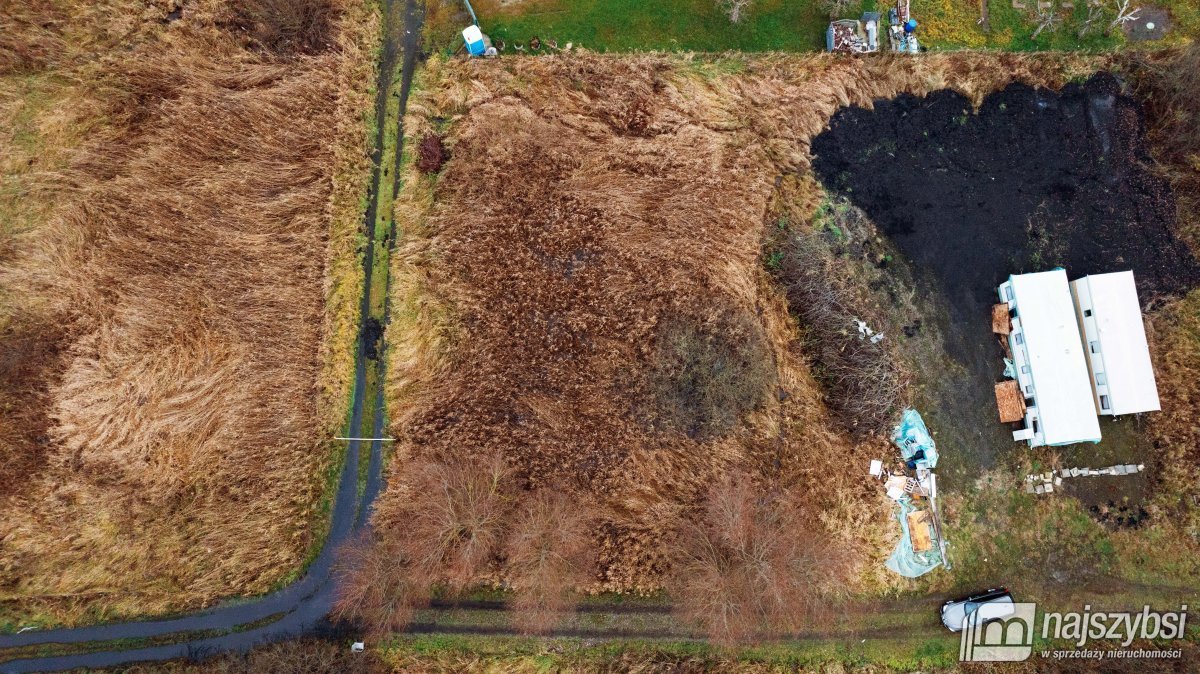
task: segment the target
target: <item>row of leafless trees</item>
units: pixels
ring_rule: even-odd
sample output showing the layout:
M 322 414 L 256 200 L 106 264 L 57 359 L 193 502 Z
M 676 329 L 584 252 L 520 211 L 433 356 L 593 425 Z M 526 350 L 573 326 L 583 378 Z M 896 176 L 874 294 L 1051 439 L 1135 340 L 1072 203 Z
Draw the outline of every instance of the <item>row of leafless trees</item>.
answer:
M 593 573 L 589 542 L 591 511 L 569 500 L 564 490 L 548 488 L 521 494 L 511 471 L 497 455 L 453 463 L 419 459 L 406 466 L 397 477 L 408 495 L 402 508 L 379 519 L 376 536 L 360 540 L 347 547 L 341 561 L 340 595 L 337 610 L 341 617 L 362 622 L 373 633 L 384 633 L 403 628 L 412 618 L 414 611 L 428 602 L 436 586 L 451 594 L 463 593 L 490 572 L 498 558 L 507 560 L 507 580 L 516 591 L 517 625 L 530 633 L 541 633 L 553 627 L 562 611 L 570 605 L 573 590 L 589 581 Z
M 578 592 L 590 585 L 597 573 L 594 536 L 603 515 L 559 487 L 522 491 L 501 458 L 493 457 L 449 463 L 421 460 L 406 466 L 398 477 L 409 497 L 399 513 L 380 513 L 374 535 L 347 546 L 339 562 L 338 617 L 355 622 L 376 636 L 403 628 L 437 590 L 450 595 L 462 594 L 484 578 L 502 576 L 514 593 L 511 609 L 514 625 L 531 635 L 550 632 L 570 613 Z M 740 643 L 773 633 L 790 631 L 823 615 L 846 582 L 846 569 L 823 535 L 805 522 L 799 502 L 790 496 L 766 493 L 746 474 L 736 473 L 714 484 L 698 509 L 678 523 L 674 540 L 666 541 L 676 565 L 665 583 L 682 619 L 721 643 Z
M 1087 13 L 1078 31 L 1078 37 L 1081 39 L 1092 33 L 1098 26 L 1102 25 L 1107 17 L 1113 16 L 1104 31 L 1106 35 L 1129 22 L 1137 20 L 1140 8 L 1131 4 L 1132 0 L 1088 0 L 1086 5 Z M 1035 39 L 1045 31 L 1055 32 L 1061 24 L 1060 4 L 1057 0 L 1053 0 L 1049 4 L 1043 5 L 1039 3 L 1036 12 L 1038 23 L 1031 37 Z

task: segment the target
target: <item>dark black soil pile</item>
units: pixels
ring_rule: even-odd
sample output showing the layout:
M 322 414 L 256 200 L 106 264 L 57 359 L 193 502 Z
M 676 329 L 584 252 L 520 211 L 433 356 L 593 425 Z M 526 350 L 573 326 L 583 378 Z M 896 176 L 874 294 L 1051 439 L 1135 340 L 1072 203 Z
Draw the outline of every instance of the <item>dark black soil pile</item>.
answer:
M 829 191 L 842 194 L 867 213 L 909 261 L 923 292 L 949 305 L 946 323 L 934 312 L 923 318 L 943 335 L 951 360 L 943 372 L 915 371 L 922 412 L 951 452 L 946 469 L 967 479 L 992 462 L 996 450 L 1014 446 L 996 416 L 991 384 L 1002 376 L 1001 352 L 990 329 L 989 308 L 997 300 L 995 288 L 1011 274 L 1065 267 L 1070 276 L 1134 269 L 1143 305 L 1200 285 L 1200 266 L 1173 231 L 1176 205 L 1169 185 L 1154 172 L 1148 152 L 1138 101 L 1122 94 L 1119 83 L 1110 75 L 1098 75 L 1085 83 L 1068 85 L 1059 93 L 1016 84 L 987 98 L 977 113 L 966 98 L 946 90 L 923 99 L 907 96 L 876 102 L 873 110 L 846 108 L 833 117 L 829 130 L 814 139 L 814 168 Z M 903 343 L 916 336 L 893 325 L 890 332 Z M 1105 430 L 1106 446 L 1122 438 Z
M 1172 231 L 1176 204 L 1167 182 L 1152 173 L 1138 101 L 1121 94 L 1118 81 L 1103 73 L 1082 84 L 1071 84 L 1058 93 L 1017 84 L 987 98 L 976 114 L 966 98 L 946 90 L 923 99 L 907 96 L 876 103 L 874 110 L 848 108 L 834 116 L 829 130 L 814 139 L 815 169 L 828 188 L 843 193 L 864 210 L 917 266 L 928 270 L 944 285 L 957 320 L 977 320 L 995 299 L 995 287 L 1011 274 L 1065 267 L 1071 277 L 1133 268 L 1144 304 L 1163 294 L 1177 294 L 1200 283 L 1200 267 Z

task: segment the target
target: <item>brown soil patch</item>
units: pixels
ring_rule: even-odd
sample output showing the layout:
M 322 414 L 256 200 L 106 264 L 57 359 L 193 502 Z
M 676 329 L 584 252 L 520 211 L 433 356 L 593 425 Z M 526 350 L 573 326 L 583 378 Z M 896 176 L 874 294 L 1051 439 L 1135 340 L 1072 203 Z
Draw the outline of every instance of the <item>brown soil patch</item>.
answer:
M 600 588 L 653 589 L 669 564 L 663 542 L 675 525 L 674 513 L 692 508 L 708 485 L 734 469 L 749 469 L 757 481 L 805 493 L 804 514 L 850 555 L 864 578 L 875 577 L 889 527 L 878 491 L 861 477 L 868 458 L 891 455 L 878 436 L 855 440 L 832 425 L 784 298 L 762 268 L 763 225 L 781 211 L 797 216 L 795 227 L 805 229 L 822 196 L 809 167 L 809 141 L 840 105 L 949 87 L 975 98 L 1014 80 L 1061 85 L 1079 61 L 961 54 L 920 59 L 839 60 L 822 56 L 761 58 L 714 63 L 655 57 L 609 58 L 587 55 L 488 62 L 430 61 L 425 86 L 410 106 L 409 133 L 419 137 L 441 120 L 457 119 L 445 136 L 452 157 L 439 178 L 413 176 L 398 219 L 409 233 L 397 256 L 398 295 L 416 310 L 416 322 L 441 326 L 439 336 L 408 343 L 398 334 L 392 363 L 394 413 L 398 463 L 420 456 L 449 460 L 498 450 L 529 486 L 556 484 L 601 503 L 604 524 L 595 532 L 603 570 Z M 392 483 L 379 503 L 380 531 L 398 526 L 405 486 Z

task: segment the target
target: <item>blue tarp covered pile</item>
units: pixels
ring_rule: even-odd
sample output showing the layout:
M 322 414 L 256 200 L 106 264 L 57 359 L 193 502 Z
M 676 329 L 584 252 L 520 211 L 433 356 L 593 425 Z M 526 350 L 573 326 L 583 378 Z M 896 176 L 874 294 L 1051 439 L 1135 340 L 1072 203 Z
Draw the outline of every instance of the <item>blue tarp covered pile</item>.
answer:
M 916 509 L 911 500 L 906 497 L 899 501 L 900 508 L 898 516 L 902 531 L 902 536 L 896 548 L 885 564 L 887 568 L 905 577 L 914 578 L 927 573 L 942 564 L 942 559 L 937 544 L 925 552 L 916 552 L 912 546 L 908 522 L 908 514 Z
M 900 450 L 902 458 L 911 469 L 923 468 L 930 470 L 936 467 L 938 459 L 936 446 L 919 413 L 912 409 L 906 409 L 903 414 L 900 423 L 893 431 L 892 440 Z M 901 539 L 893 553 L 886 563 L 887 568 L 906 577 L 914 578 L 929 572 L 943 563 L 939 545 L 935 544 L 931 550 L 917 553 L 912 547 L 907 514 L 917 509 L 909 496 L 898 499 L 899 507 L 898 517 L 902 531 Z
M 902 458 L 908 463 L 914 463 L 916 467 L 921 467 L 932 469 L 936 467 L 938 455 L 934 441 L 927 429 L 919 413 L 912 409 L 908 409 L 903 412 L 900 424 L 894 429 L 892 439 L 901 451 Z

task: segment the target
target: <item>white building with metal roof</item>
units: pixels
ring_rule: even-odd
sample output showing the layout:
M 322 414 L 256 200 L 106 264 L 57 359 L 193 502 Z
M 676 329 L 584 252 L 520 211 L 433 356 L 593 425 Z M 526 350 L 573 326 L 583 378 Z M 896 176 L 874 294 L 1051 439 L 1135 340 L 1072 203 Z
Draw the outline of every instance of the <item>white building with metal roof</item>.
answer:
M 1072 294 L 1065 271 L 1058 269 L 1051 271 L 1011 276 L 999 289 L 1000 298 L 1010 309 L 1012 327 L 1008 338 L 1017 372 L 1017 379 L 1026 400 L 1025 428 L 1013 433 L 1014 440 L 1026 440 L 1032 446 L 1069 444 L 1100 441 L 1101 437 L 1091 377 L 1085 356 Z
M 1076 307 L 1078 321 L 1083 337 L 1095 408 L 1099 414 L 1112 416 L 1160 410 L 1160 404 L 1133 273 L 1125 271 L 1087 276 L 1070 283 Z

